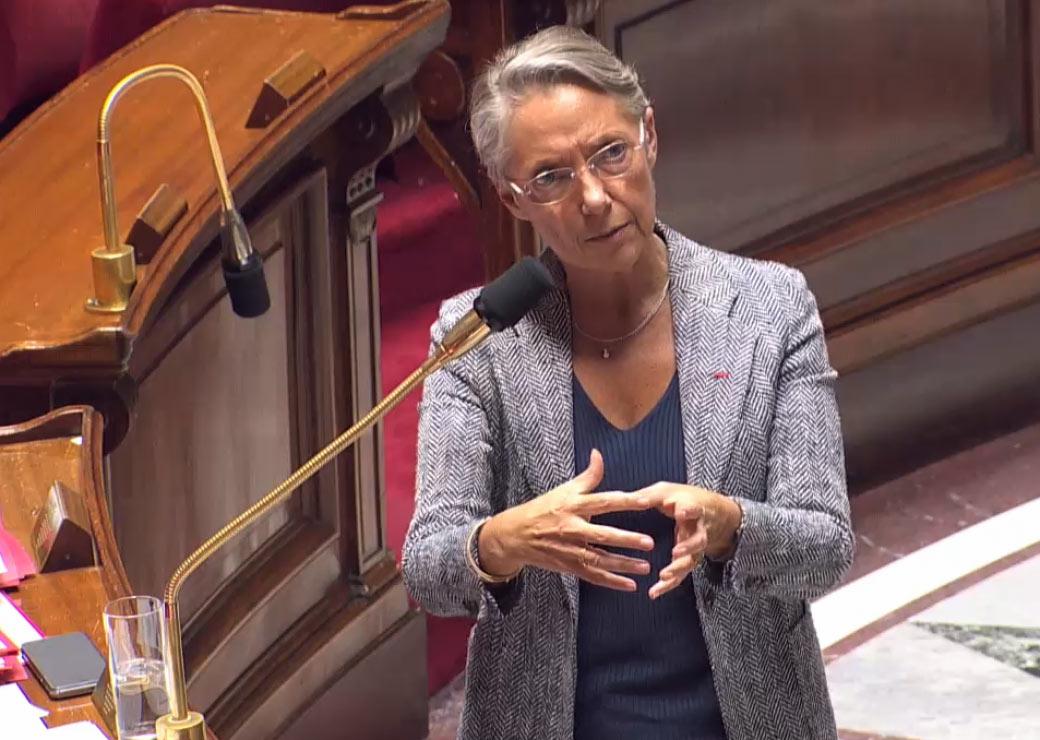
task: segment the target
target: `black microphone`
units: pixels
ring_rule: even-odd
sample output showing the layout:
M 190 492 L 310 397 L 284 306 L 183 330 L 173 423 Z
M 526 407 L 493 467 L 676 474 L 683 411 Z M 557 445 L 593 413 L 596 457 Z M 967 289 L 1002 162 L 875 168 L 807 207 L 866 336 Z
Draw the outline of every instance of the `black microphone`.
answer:
M 221 215 L 221 238 L 223 249 L 222 267 L 226 286 L 233 310 L 239 316 L 247 318 L 257 317 L 265 313 L 270 307 L 270 300 L 263 269 L 263 262 L 258 252 L 253 248 L 246 225 L 236 209 L 223 209 Z
M 542 297 L 553 284 L 552 277 L 542 263 L 533 257 L 525 257 L 488 285 L 484 287 L 474 302 L 474 309 L 494 333 L 515 325 Z
M 526 257 L 483 288 L 475 300 L 473 309 L 465 314 L 446 334 L 436 348 L 431 361 L 438 366 L 461 356 L 481 342 L 492 332 L 497 332 L 513 326 L 536 305 L 553 285 L 553 279 L 543 264 L 533 257 Z

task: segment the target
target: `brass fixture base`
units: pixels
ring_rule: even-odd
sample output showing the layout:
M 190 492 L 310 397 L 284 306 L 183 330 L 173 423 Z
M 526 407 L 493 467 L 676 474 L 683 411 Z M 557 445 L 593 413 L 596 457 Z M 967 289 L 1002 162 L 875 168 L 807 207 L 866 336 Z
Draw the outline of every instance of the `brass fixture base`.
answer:
M 202 714 L 194 711 L 188 711 L 185 718 L 181 720 L 176 719 L 173 714 L 168 714 L 161 717 L 156 721 L 157 740 L 206 740 L 206 725 Z
M 119 250 L 111 251 L 105 247 L 97 248 L 91 253 L 95 296 L 87 300 L 86 305 L 87 310 L 100 313 L 117 313 L 126 309 L 133 288 L 136 282 L 136 264 L 133 249 L 123 244 Z

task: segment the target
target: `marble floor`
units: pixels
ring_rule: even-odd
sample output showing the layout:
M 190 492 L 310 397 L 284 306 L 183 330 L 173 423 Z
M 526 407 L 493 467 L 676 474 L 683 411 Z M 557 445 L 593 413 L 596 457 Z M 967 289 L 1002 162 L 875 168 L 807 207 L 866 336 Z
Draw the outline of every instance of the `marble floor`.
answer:
M 856 566 L 845 585 L 813 604 L 838 725 L 847 740 L 874 738 L 929 740 L 987 740 L 991 738 L 1040 738 L 1040 425 L 1034 425 L 956 455 L 854 498 L 853 509 L 858 546 Z
M 841 740 L 1040 740 L 1040 423 L 969 449 L 853 497 L 852 505 L 857 541 L 856 562 L 845 585 L 812 604 L 824 657 Z M 429 740 L 452 740 L 457 732 L 463 685 L 461 676 L 431 700 Z
M 910 617 L 828 663 L 828 680 L 839 725 L 868 737 L 945 738 L 950 740 L 1033 739 L 1040 737 L 1040 554 L 986 579 Z

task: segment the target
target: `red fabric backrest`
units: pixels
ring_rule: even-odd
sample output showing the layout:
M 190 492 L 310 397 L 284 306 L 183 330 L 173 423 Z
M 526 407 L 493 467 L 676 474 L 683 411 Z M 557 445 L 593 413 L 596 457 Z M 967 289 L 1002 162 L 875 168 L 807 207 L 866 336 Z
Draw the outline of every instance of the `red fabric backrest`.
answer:
M 76 77 L 85 43 L 99 0 L 0 0 L 0 121 L 14 108 L 23 104 L 41 102 L 51 96 Z
M 317 12 L 334 12 L 358 3 L 346 0 L 231 0 L 134 0 L 99 0 L 97 9 L 80 67 L 84 71 L 124 46 L 161 21 L 185 9 L 225 4 L 265 8 Z
M 0 122 L 14 109 L 40 103 L 52 96 L 83 72 L 110 55 L 168 17 L 188 8 L 227 4 L 278 9 L 318 12 L 334 12 L 361 2 L 356 0 L 213 0 L 0 0 Z M 384 4 L 390 0 L 368 0 L 364 4 Z

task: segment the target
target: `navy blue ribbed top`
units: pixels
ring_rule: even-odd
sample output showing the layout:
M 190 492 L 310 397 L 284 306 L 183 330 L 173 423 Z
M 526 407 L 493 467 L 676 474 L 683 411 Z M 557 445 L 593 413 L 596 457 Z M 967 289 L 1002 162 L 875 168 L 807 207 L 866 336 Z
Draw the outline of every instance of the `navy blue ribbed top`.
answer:
M 685 739 L 726 740 L 691 580 L 653 602 L 646 593 L 670 561 L 674 540 L 674 521 L 658 511 L 613 513 L 594 518 L 595 522 L 651 535 L 656 543 L 652 553 L 628 552 L 651 561 L 650 575 L 634 576 L 638 590 L 629 594 L 580 581 L 577 657 L 578 661 L 574 740 L 674 740 Z M 601 415 L 575 376 L 573 384 L 574 452 L 576 466 L 583 469 L 594 447 L 604 455 L 605 475 L 597 490 L 634 491 L 659 481 L 686 482 L 678 382 L 675 376 L 655 408 L 633 429 L 619 431 Z

